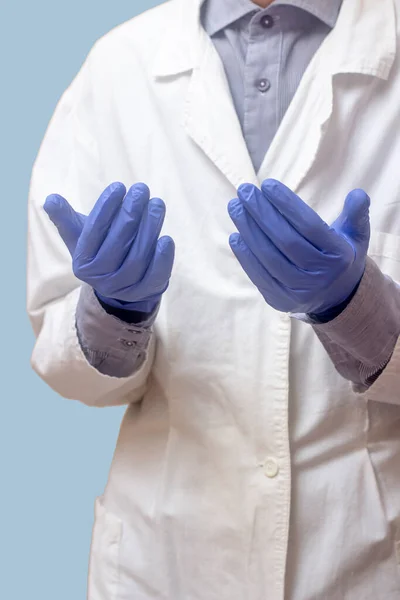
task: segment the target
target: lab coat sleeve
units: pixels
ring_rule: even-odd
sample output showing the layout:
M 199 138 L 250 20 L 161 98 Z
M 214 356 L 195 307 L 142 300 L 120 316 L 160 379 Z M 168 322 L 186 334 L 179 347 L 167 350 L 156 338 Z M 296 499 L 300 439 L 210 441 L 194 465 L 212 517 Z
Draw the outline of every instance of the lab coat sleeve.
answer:
M 76 310 L 81 291 L 81 285 L 72 272 L 71 258 L 57 231 L 42 208 L 45 200 L 50 193 L 58 193 L 66 197 L 76 210 L 87 215 L 101 193 L 110 182 L 104 180 L 97 135 L 99 125 L 96 121 L 95 98 L 96 86 L 92 83 L 91 67 L 95 46 L 77 76 L 61 98 L 50 122 L 33 168 L 30 187 L 28 207 L 27 308 L 36 339 L 31 361 L 33 369 L 57 392 L 67 398 L 79 400 L 86 404 L 96 406 L 112 406 L 126 404 L 140 400 L 145 392 L 155 352 L 155 338 L 151 336 L 145 349 L 140 368 L 128 377 L 113 377 L 100 372 L 89 363 L 79 342 L 76 326 Z
M 400 330 L 400 287 L 389 277 L 383 274 L 372 259 L 368 258 L 366 270 L 356 294 L 350 304 L 337 318 L 326 324 L 320 325 L 312 325 L 314 329 L 337 369 L 345 378 L 351 381 L 356 392 L 365 393 L 366 397 L 385 402 L 400 404 L 399 338 Z

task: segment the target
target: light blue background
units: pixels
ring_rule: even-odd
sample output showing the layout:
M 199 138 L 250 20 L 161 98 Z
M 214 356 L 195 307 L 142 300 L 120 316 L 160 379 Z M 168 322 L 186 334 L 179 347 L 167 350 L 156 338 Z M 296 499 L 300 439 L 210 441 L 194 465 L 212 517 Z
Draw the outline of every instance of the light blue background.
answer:
M 1 316 L 0 370 L 1 378 L 0 461 L 0 598 L 7 600 L 85 600 L 87 568 L 95 496 L 103 492 L 123 409 L 91 409 L 56 396 L 31 370 L 29 360 L 34 341 L 25 311 L 26 204 L 31 168 L 50 117 L 61 94 L 74 77 L 95 40 L 116 25 L 161 2 L 153 0 L 122 0 L 106 3 L 93 0 L 58 2 L 35 0 L 35 2 L 6 2 L 1 9 L 2 33 L 0 43 L 1 92 L 0 96 L 1 134 L 1 284 L 0 288 Z

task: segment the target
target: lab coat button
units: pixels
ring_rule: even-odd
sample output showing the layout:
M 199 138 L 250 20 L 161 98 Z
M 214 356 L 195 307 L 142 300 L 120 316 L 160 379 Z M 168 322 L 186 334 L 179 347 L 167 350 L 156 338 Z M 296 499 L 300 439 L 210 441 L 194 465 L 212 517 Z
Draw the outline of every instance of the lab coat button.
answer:
M 264 472 L 265 476 L 269 478 L 273 478 L 277 476 L 279 472 L 279 467 L 277 462 L 274 458 L 270 457 L 269 457 L 265 460 L 264 467 Z

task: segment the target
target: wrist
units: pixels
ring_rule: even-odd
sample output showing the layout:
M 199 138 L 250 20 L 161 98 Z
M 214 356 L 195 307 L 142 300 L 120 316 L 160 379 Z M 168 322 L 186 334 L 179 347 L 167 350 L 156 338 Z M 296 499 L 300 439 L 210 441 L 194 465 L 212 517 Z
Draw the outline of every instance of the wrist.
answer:
M 338 317 L 347 307 L 353 299 L 360 285 L 362 278 L 361 278 L 356 285 L 348 297 L 343 301 L 338 304 L 318 313 L 308 313 L 308 317 L 318 324 L 324 324 L 329 322 Z
M 94 293 L 98 301 L 104 310 L 109 314 L 116 317 L 121 320 L 126 322 L 135 324 L 147 321 L 155 310 L 160 301 L 161 296 L 154 297 L 149 299 L 137 302 L 127 302 L 105 297 L 94 290 Z

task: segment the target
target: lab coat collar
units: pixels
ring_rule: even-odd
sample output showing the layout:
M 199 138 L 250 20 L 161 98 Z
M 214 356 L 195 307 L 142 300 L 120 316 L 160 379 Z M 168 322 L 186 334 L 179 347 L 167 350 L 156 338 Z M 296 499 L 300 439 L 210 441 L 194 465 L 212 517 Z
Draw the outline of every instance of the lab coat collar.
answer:
M 335 28 L 327 40 L 325 51 L 332 75 L 340 73 L 359 73 L 376 77 L 387 80 L 396 55 L 396 17 L 394 0 L 344 0 Z
M 336 24 L 327 41 L 331 54 L 328 64 L 332 75 L 343 72 L 361 73 L 387 79 L 394 60 L 396 49 L 396 21 L 394 0 L 344 0 Z M 180 74 L 198 67 L 202 59 L 207 35 L 201 25 L 200 12 L 204 0 L 171 0 L 178 5 L 178 17 L 175 23 L 169 24 L 168 30 L 164 39 L 161 43 L 152 71 L 156 77 L 166 77 Z

